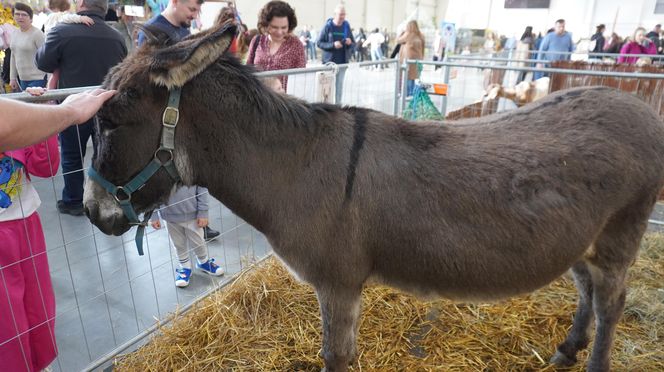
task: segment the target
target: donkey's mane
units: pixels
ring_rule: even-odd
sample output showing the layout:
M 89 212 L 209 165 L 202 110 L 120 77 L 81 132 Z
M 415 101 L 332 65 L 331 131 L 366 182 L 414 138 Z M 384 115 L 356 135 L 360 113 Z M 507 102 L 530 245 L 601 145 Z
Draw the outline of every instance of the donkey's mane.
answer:
M 218 61 L 209 68 L 231 75 L 233 80 L 237 79 L 239 82 L 238 87 L 244 91 L 244 96 L 251 100 L 251 104 L 260 115 L 269 117 L 271 121 L 264 124 L 272 126 L 284 126 L 292 128 L 312 129 L 328 119 L 332 120 L 337 114 L 354 112 L 358 110 L 373 110 L 346 106 L 342 107 L 325 103 L 310 103 L 298 98 L 276 92 L 261 82 L 260 78 L 255 75 L 258 71 L 254 66 L 242 64 L 233 54 L 226 52 Z M 315 116 L 316 120 L 312 120 Z

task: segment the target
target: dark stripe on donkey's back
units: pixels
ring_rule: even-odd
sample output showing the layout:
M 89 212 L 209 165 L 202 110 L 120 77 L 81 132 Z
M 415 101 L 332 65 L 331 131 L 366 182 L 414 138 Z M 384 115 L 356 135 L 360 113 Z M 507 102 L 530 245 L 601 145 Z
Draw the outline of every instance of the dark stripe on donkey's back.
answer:
M 353 144 L 351 149 L 349 165 L 348 166 L 347 179 L 345 191 L 345 200 L 348 201 L 351 199 L 360 153 L 364 144 L 366 137 L 367 110 L 358 108 L 348 108 L 348 112 L 354 115 L 355 119 L 354 130 L 354 137 Z

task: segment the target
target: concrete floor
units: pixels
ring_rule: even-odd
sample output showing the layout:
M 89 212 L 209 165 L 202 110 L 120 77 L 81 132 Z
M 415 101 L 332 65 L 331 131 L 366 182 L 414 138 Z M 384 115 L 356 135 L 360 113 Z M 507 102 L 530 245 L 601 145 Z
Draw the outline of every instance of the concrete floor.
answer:
M 209 253 L 226 271 L 225 277 L 214 277 L 195 271 L 188 288 L 175 288 L 174 283 L 174 272 L 177 262 L 170 247 L 166 229 L 156 230 L 149 228 L 144 247 L 145 255 L 139 256 L 135 247 L 133 230 L 120 237 L 106 236 L 90 224 L 87 218 L 58 214 L 54 206 L 62 186 L 62 177 L 58 176 L 51 180 L 34 180 L 42 201 L 39 212 L 42 219 L 47 245 L 50 268 L 56 299 L 56 339 L 60 355 L 53 365 L 55 371 L 78 371 L 138 334 L 177 309 L 190 303 L 202 294 L 222 283 L 247 264 L 267 254 L 270 248 L 264 237 L 211 197 L 210 225 L 224 234 L 208 243 Z

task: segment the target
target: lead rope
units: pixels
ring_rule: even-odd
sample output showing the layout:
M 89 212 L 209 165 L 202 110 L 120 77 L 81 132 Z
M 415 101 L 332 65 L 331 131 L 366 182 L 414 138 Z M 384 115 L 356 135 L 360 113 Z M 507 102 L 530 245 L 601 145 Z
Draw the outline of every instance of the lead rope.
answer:
M 179 120 L 179 104 L 181 93 L 181 87 L 177 87 L 171 90 L 169 96 L 168 104 L 162 116 L 162 134 L 160 143 L 160 147 L 155 153 L 153 161 L 160 162 L 158 155 L 161 150 L 170 153 L 170 158 L 166 162 L 161 164 L 175 181 L 176 183 L 180 181 L 179 175 L 175 167 L 173 158 L 175 129 Z M 144 255 L 143 248 L 143 238 L 145 234 L 145 230 L 152 215 L 155 210 L 150 210 L 144 213 L 144 218 L 138 224 L 135 240 L 139 256 Z

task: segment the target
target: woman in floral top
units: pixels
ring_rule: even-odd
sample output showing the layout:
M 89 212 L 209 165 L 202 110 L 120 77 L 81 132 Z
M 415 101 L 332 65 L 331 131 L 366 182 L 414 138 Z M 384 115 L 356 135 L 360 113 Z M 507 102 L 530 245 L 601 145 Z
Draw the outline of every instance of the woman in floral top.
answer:
M 263 34 L 257 36 L 251 41 L 247 63 L 256 65 L 263 71 L 281 70 L 306 67 L 306 58 L 303 44 L 292 32 L 297 25 L 297 21 L 294 10 L 285 1 L 269 1 L 260 11 L 258 26 Z M 280 80 L 284 91 L 287 91 L 287 76 L 280 76 Z

